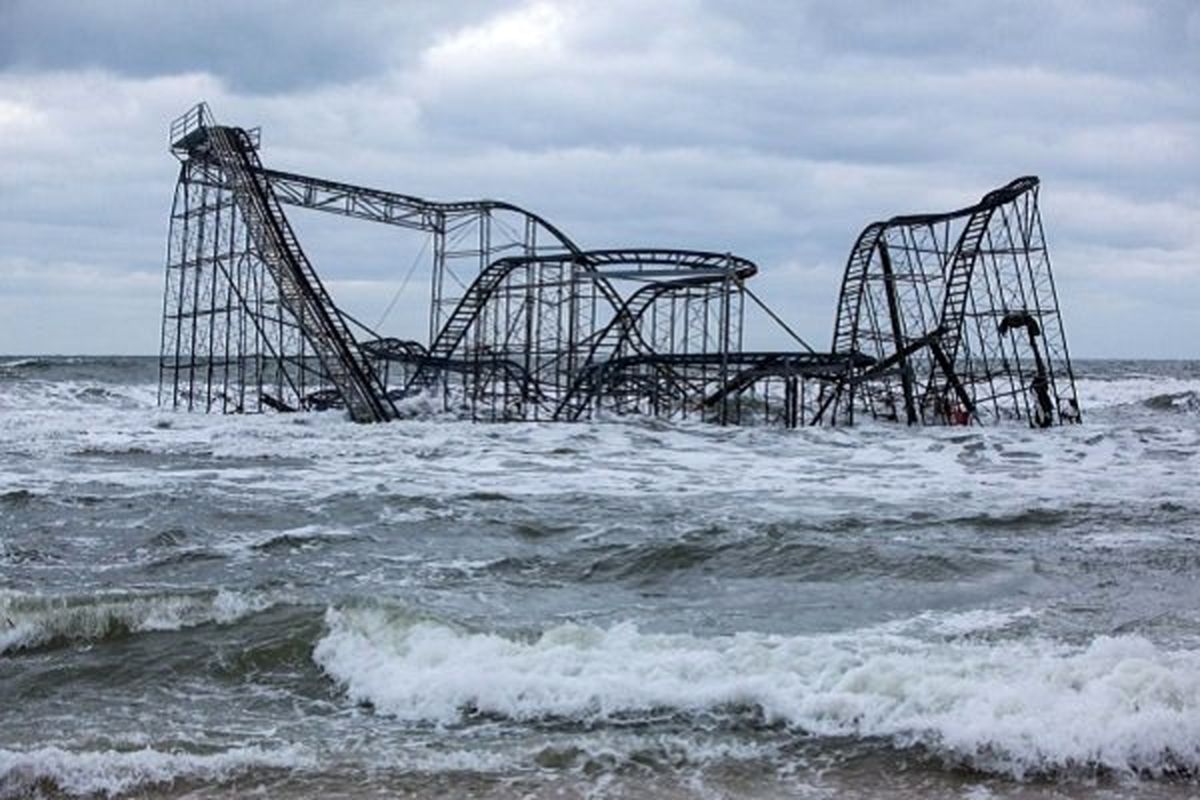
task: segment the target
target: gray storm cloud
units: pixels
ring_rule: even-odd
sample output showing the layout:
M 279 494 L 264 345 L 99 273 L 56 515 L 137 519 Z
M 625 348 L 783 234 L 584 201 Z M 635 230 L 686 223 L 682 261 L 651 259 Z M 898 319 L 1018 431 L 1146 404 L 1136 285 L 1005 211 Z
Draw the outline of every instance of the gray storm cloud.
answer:
M 1083 355 L 1195 356 L 1200 322 L 1200 6 L 1190 2 L 892 3 L 377 3 L 68 3 L 8 1 L 0 11 L 0 352 L 155 352 L 168 210 L 175 168 L 165 144 L 168 120 L 204 97 L 225 121 L 264 127 L 264 160 L 274 166 L 440 198 L 491 196 L 514 200 L 548 215 L 586 245 L 683 245 L 738 252 L 762 264 L 757 290 L 812 341 L 827 339 L 842 265 L 856 233 L 870 220 L 895 213 L 962 206 L 1017 174 L 1038 173 L 1044 181 L 1043 207 L 1074 351 Z M 416 244 L 351 222 L 301 219 L 300 232 L 340 300 L 370 318 L 400 284 Z M 398 320 L 425 314 L 420 276 L 401 299 Z

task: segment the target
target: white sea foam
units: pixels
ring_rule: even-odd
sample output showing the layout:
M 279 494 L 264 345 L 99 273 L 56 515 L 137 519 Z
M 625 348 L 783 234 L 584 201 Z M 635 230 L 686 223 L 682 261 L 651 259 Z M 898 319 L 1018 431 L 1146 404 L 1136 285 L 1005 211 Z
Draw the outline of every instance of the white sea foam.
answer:
M 348 528 L 309 524 L 286 529 L 254 530 L 238 531 L 225 534 L 220 542 L 210 545 L 211 549 L 233 557 L 243 557 L 251 555 L 257 551 L 279 548 L 302 548 L 318 546 L 321 544 L 354 537 L 358 534 Z
M 0 462 L 0 493 L 7 485 L 53 496 L 84 480 L 130 492 L 190 489 L 198 480 L 217 492 L 241 493 L 263 490 L 315 501 L 349 492 L 420 498 L 472 491 L 512 496 L 580 492 L 590 495 L 643 495 L 651 489 L 659 496 L 753 491 L 766 509 L 794 507 L 795 494 L 802 492 L 820 515 L 823 499 L 843 509 L 849 497 L 858 502 L 867 486 L 873 499 L 926 505 L 974 503 L 1002 514 L 1028 507 L 1031 499 L 1053 508 L 1080 501 L 1130 503 L 1154 495 L 1187 494 L 1178 463 L 1142 457 L 1152 447 L 1195 451 L 1194 415 L 1163 414 L 1152 442 L 1126 424 L 1111 425 L 1087 412 L 1141 402 L 1173 392 L 1200 391 L 1197 380 L 1139 377 L 1116 380 L 1080 380 L 1085 418 L 1099 422 L 1050 431 L 1031 431 L 1025 428 L 912 430 L 867 424 L 853 430 L 735 430 L 694 423 L 484 424 L 444 420 L 404 420 L 384 427 L 350 425 L 340 413 L 225 417 L 153 411 L 153 385 L 109 387 L 137 397 L 135 405 L 99 403 L 81 414 L 68 414 L 39 396 L 15 411 L 0 415 L 0 452 L 19 453 L 34 460 L 27 465 Z M 380 510 L 401 521 L 435 517 L 437 506 Z M 76 403 L 79 387 L 65 383 L 53 389 L 64 403 Z M 1021 493 L 1012 491 L 1012 481 L 985 481 L 980 476 L 1003 473 L 1023 480 Z M 296 481 L 280 482 L 279 474 L 295 466 L 304 468 Z M 145 469 L 145 458 L 162 459 L 171 469 Z M 948 499 L 955 488 L 969 489 L 975 497 Z M 80 457 L 91 459 L 86 470 L 77 468 Z M 796 479 L 802 475 L 817 476 L 817 484 Z
M 976 609 L 953 613 L 939 613 L 927 612 L 911 619 L 885 625 L 886 629 L 904 633 L 930 633 L 941 636 L 963 636 L 998 633 L 1027 621 L 1034 619 L 1037 615 L 1032 609 L 1023 608 L 1011 611 L 1004 611 L 997 609 Z
M 1089 409 L 1101 409 L 1109 407 L 1142 403 L 1153 398 L 1166 395 L 1200 395 L 1200 380 L 1165 376 L 1140 376 L 1106 380 L 1085 378 L 1077 380 L 1076 384 L 1081 407 L 1086 416 Z
M 0 369 L 16 369 L 24 367 L 33 366 L 43 363 L 43 360 L 38 358 L 22 358 L 20 359 L 0 362 Z
M 1035 773 L 1105 770 L 1159 774 L 1179 769 L 1200 772 L 1200 652 L 1164 650 L 1139 637 L 1099 638 L 1081 647 L 1042 639 L 1005 640 L 927 639 L 896 633 L 894 626 L 832 634 L 789 636 L 741 633 L 726 638 L 643 633 L 628 623 L 605 629 L 571 624 L 551 628 L 531 640 L 462 631 L 448 625 L 378 608 L 329 609 L 328 631 L 314 650 L 314 660 L 354 698 L 405 721 L 454 723 L 471 710 L 518 720 L 557 718 L 591 721 L 667 709 L 690 714 L 719 713 L 728 707 L 757 707 L 767 718 L 819 736 L 885 737 L 901 747 L 922 744 L 951 761 L 1019 777 Z M 996 626 L 995 618 L 981 620 L 986 629 Z M 961 632 L 964 619 L 949 626 Z
M 95 410 L 107 408 L 128 410 L 154 408 L 157 403 L 158 391 L 156 385 L 147 383 L 125 384 L 98 383 L 74 380 L 51 380 L 37 379 L 4 385 L 0 394 L 0 408 L 8 410 Z
M 0 654 L 42 646 L 55 641 L 91 641 L 104 638 L 116 630 L 139 632 L 177 630 L 209 623 L 227 624 L 270 606 L 271 601 L 262 595 L 221 590 L 214 592 L 204 592 L 169 594 L 147 594 L 111 593 L 81 596 L 47 596 L 14 592 L 0 592 Z
M 267 749 L 251 746 L 207 754 L 168 752 L 148 748 L 130 751 L 111 750 L 76 752 L 55 747 L 45 747 L 27 751 L 0 749 L 0 797 L 25 797 L 35 793 L 40 784 L 50 783 L 60 791 L 70 796 L 116 795 L 137 788 L 168 783 L 181 779 L 220 781 L 252 769 L 300 769 L 313 765 L 312 756 L 297 748 Z

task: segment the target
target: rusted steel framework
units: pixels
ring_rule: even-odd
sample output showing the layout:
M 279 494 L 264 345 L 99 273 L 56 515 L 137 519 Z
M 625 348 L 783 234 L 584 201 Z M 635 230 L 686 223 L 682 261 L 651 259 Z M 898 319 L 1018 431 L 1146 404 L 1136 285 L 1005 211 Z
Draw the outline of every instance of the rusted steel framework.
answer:
M 861 353 L 873 359 L 874 366 L 826 388 L 816 422 L 853 423 L 856 415 L 923 424 L 993 423 L 1020 419 L 1038 427 L 1078 421 L 1080 414 L 1064 330 L 1038 205 L 1039 180 L 1024 176 L 986 195 L 974 205 L 949 213 L 900 216 L 865 227 L 848 258 L 834 328 L 833 351 Z
M 656 248 L 584 250 L 540 215 L 501 201 L 442 202 L 265 168 L 259 160 L 259 131 L 218 125 L 202 103 L 172 123 L 170 145 L 180 164 L 169 234 L 160 367 L 160 403 L 174 408 L 223 412 L 344 408 L 356 421 L 382 421 L 431 408 L 478 420 L 579 420 L 600 413 L 632 413 L 734 424 L 850 424 L 857 414 L 920 423 L 1029 419 L 1038 424 L 1078 417 L 1070 371 L 1036 204 L 1036 179 L 1019 180 L 959 213 L 898 218 L 867 227 L 852 253 L 843 287 L 832 352 L 816 353 L 746 287 L 758 267 L 733 254 Z M 294 233 L 285 205 L 386 224 L 424 238 L 431 287 L 428 341 L 423 343 L 382 336 L 336 306 Z M 801 347 L 794 351 L 745 352 L 742 333 L 747 314 L 760 314 Z

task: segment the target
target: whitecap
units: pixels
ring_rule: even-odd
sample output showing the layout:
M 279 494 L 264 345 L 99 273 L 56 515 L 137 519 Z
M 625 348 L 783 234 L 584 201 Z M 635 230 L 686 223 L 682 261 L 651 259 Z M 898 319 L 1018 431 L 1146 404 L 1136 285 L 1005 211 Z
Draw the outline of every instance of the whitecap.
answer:
M 75 642 L 100 640 L 118 631 L 143 632 L 177 630 L 209 623 L 228 624 L 269 607 L 272 601 L 265 596 L 221 589 L 217 591 L 161 594 L 109 593 L 69 596 L 30 594 L 18 592 L 0 592 L 0 655 L 62 641 Z
M 831 634 L 789 636 L 746 633 L 718 637 L 644 633 L 630 623 L 604 628 L 573 624 L 550 628 L 531 640 L 461 630 L 447 624 L 379 608 L 334 609 L 327 611 L 327 632 L 314 650 L 314 661 L 353 698 L 406 722 L 453 724 L 476 712 L 515 720 L 566 719 L 591 723 L 669 709 L 682 714 L 718 714 L 731 707 L 755 707 L 766 719 L 815 736 L 885 738 L 899 747 L 921 745 L 950 762 L 1015 777 L 1078 771 L 1159 774 L 1200 771 L 1200 652 L 1165 650 L 1140 637 L 1099 637 L 1083 646 L 1043 639 L 990 641 L 956 638 L 923 639 L 884 627 Z M 980 618 L 976 623 L 992 628 L 999 618 Z
M 60 791 L 70 796 L 116 795 L 141 787 L 168 783 L 181 778 L 220 781 L 252 769 L 292 769 L 312 767 L 312 756 L 297 748 L 266 749 L 252 746 L 205 754 L 166 752 L 149 748 L 130 751 L 107 750 L 78 752 L 51 746 L 27 751 L 0 749 L 0 796 L 22 796 L 33 793 L 43 784 L 49 782 Z

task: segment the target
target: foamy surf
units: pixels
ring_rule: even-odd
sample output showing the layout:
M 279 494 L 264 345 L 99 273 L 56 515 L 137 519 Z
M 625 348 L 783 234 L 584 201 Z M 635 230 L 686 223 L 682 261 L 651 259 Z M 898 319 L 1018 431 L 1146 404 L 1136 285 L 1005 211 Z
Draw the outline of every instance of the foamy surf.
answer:
M 1159 410 L 1172 410 L 1159 408 L 1155 398 L 1194 398 L 1200 395 L 1200 379 L 1146 375 L 1111 379 L 1081 378 L 1076 381 L 1081 407 L 1084 411 L 1086 423 L 1087 412 L 1147 403 L 1149 408 Z
M 149 594 L 117 593 L 71 596 L 47 596 L 17 592 L 0 592 L 0 655 L 58 644 L 99 641 L 116 634 L 179 630 L 210 623 L 227 624 L 270 606 L 272 602 L 264 596 L 224 590 Z
M 135 790 L 182 780 L 221 781 L 248 770 L 267 769 L 302 769 L 312 765 L 313 759 L 303 751 L 294 747 L 271 749 L 252 746 L 205 754 L 169 752 L 148 748 L 127 751 L 105 750 L 76 752 L 56 747 L 46 747 L 25 751 L 0 749 L 0 798 L 38 797 L 47 789 L 72 796 L 114 796 Z
M 924 639 L 895 632 L 894 626 L 818 635 L 790 636 L 744 633 L 721 637 L 647 633 L 628 623 L 606 628 L 577 625 L 555 626 L 530 639 L 465 631 L 446 624 L 380 608 L 329 609 L 326 634 L 315 648 L 314 659 L 353 699 L 406 722 L 453 725 L 477 715 L 520 721 L 567 720 L 590 724 L 669 711 L 716 724 L 732 710 L 750 708 L 800 734 L 827 737 L 884 738 L 900 749 L 920 745 L 949 762 L 1018 778 L 1041 774 L 1133 773 L 1156 776 L 1200 771 L 1200 652 L 1165 650 L 1140 637 L 1100 637 L 1082 646 L 1041 639 L 1008 640 Z
M 273 796 L 941 797 L 1188 796 L 1197 786 L 1196 680 L 1200 633 L 1195 516 L 1200 363 L 1083 364 L 1084 424 L 1037 432 L 1021 426 L 913 429 L 877 421 L 846 429 L 779 430 L 618 418 L 577 425 L 472 423 L 416 416 L 384 426 L 353 426 L 341 413 L 235 416 L 178 413 L 154 407 L 158 360 L 51 359 L 0 374 L 0 598 L 0 794 L 218 798 L 253 791 Z M 416 616 L 383 600 L 422 608 Z

